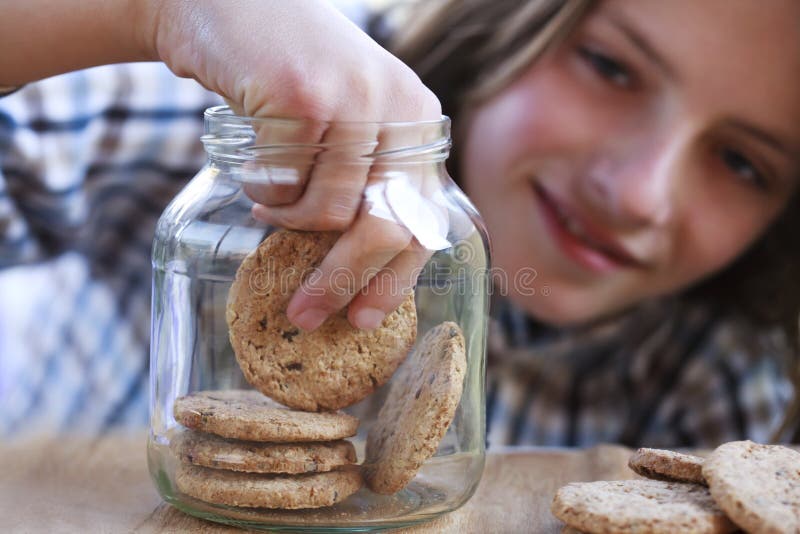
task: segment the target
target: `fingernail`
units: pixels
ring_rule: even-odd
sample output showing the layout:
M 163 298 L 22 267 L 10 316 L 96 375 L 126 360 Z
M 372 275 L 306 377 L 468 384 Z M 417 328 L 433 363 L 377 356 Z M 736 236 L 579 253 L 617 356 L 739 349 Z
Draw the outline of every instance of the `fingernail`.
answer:
M 272 221 L 269 216 L 270 212 L 266 207 L 260 204 L 254 204 L 251 209 L 251 214 L 253 218 L 257 220 L 262 222 L 271 223 Z
M 304 311 L 293 319 L 290 318 L 295 325 L 306 331 L 312 331 L 319 327 L 324 322 L 328 316 L 328 313 L 321 309 L 310 308 Z
M 354 319 L 355 326 L 359 328 L 371 330 L 380 326 L 386 314 L 381 310 L 373 308 L 364 308 L 355 313 Z

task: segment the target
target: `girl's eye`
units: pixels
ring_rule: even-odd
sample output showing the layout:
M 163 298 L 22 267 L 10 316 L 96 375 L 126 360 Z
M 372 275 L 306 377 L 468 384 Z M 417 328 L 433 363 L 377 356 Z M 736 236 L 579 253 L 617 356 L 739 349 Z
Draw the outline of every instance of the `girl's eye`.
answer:
M 578 49 L 579 55 L 602 77 L 606 79 L 615 85 L 622 88 L 630 88 L 634 81 L 633 73 L 622 63 L 609 56 L 585 46 Z
M 739 177 L 744 182 L 763 190 L 767 189 L 768 184 L 763 175 L 749 159 L 740 152 L 736 150 L 724 147 L 721 151 L 721 157 L 725 165 Z

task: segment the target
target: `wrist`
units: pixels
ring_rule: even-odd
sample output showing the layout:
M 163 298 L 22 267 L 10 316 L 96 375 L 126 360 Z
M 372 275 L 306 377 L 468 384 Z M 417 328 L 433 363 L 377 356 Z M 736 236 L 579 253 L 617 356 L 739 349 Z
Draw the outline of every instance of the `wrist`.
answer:
M 122 24 L 132 32 L 128 38 L 132 46 L 132 54 L 139 56 L 139 61 L 159 61 L 163 60 L 159 51 L 160 32 L 164 30 L 162 21 L 171 19 L 166 13 L 175 7 L 173 0 L 126 0 L 124 3 Z

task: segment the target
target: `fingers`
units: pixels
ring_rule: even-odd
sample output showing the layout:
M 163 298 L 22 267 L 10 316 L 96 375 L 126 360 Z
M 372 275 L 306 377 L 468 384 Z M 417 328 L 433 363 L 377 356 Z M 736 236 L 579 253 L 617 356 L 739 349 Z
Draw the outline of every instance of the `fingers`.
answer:
M 248 149 L 256 156 L 256 160 L 245 164 L 244 191 L 254 202 L 267 206 L 289 205 L 300 199 L 308 182 L 313 164 L 319 150 L 313 147 L 322 140 L 328 125 L 321 121 L 270 118 L 252 121 L 256 138 L 253 146 Z
M 444 208 L 424 199 L 416 190 L 414 195 L 404 197 L 396 193 L 390 195 L 385 181 L 378 180 L 365 187 L 365 200 L 353 224 L 344 232 L 313 275 L 308 278 L 292 298 L 287 309 L 287 316 L 297 326 L 308 331 L 316 329 L 332 314 L 349 304 L 348 319 L 356 328 L 373 329 L 380 325 L 386 315 L 400 305 L 408 293 L 412 292 L 420 272 L 435 250 L 449 245 L 445 238 L 447 231 L 447 214 L 441 212 Z M 402 203 L 416 207 L 415 217 L 427 226 L 422 239 L 437 245 L 429 248 L 415 238 L 414 232 L 396 216 Z M 411 185 L 399 181 L 410 191 Z
M 268 166 L 256 164 L 247 180 L 245 191 L 256 203 L 267 207 L 292 206 L 294 218 L 287 220 L 287 210 L 255 210 L 253 216 L 266 222 L 287 221 L 288 226 L 300 229 L 303 220 L 316 219 L 312 229 L 343 230 L 353 219 L 359 204 L 341 201 L 342 194 L 349 194 L 353 187 L 326 187 L 341 177 L 342 181 L 352 181 L 351 185 L 364 184 L 368 169 L 365 158 L 378 147 L 382 150 L 398 150 L 419 145 L 422 140 L 414 121 L 422 119 L 438 120 L 441 116 L 441 107 L 437 99 L 406 66 L 392 57 L 383 67 L 387 72 L 384 78 L 395 83 L 378 83 L 372 78 L 340 72 L 331 87 L 349 81 L 348 90 L 333 98 L 329 114 L 333 122 L 309 119 L 291 120 L 269 119 L 260 123 L 257 118 L 253 124 L 256 134 L 254 150 L 261 151 L 270 162 Z M 290 116 L 302 116 L 315 109 L 314 102 L 299 103 L 287 110 Z M 413 121 L 403 126 L 393 124 L 379 133 L 377 125 L 363 120 L 386 120 L 390 118 Z M 330 212 L 314 215 L 318 211 L 312 202 L 333 193 Z M 333 179 L 317 188 L 315 176 L 324 175 Z M 243 109 L 231 102 L 233 111 L 241 113 Z M 308 93 L 308 87 L 300 87 L 297 92 Z M 352 117 L 359 122 L 346 122 Z
M 367 123 L 341 123 L 331 125 L 326 131 L 321 143 L 322 150 L 315 156 L 310 178 L 299 200 L 290 204 L 276 205 L 257 205 L 252 209 L 254 218 L 273 225 L 295 229 L 324 231 L 329 230 L 344 231 L 352 224 L 360 205 L 370 166 L 368 156 L 377 144 L 377 126 Z
M 439 190 L 439 167 L 417 161 L 419 147 L 429 140 L 416 122 L 383 124 L 359 122 L 332 122 L 317 140 L 303 131 L 295 144 L 286 148 L 307 163 L 306 167 L 290 161 L 277 167 L 290 178 L 285 186 L 275 179 L 275 157 L 281 156 L 276 145 L 290 137 L 284 134 L 274 143 L 269 132 L 256 131 L 258 142 L 269 156 L 268 176 L 257 183 L 247 183 L 244 190 L 256 203 L 251 210 L 254 218 L 278 227 L 316 231 L 339 231 L 343 233 L 314 274 L 308 278 L 292 297 L 286 312 L 290 322 L 307 331 L 316 329 L 331 315 L 349 304 L 348 320 L 358 328 L 375 328 L 412 291 L 419 272 L 432 253 L 441 243 L 424 237 L 419 241 L 413 240 L 415 233 L 440 235 L 446 223 L 428 215 L 424 193 Z M 422 92 L 420 102 L 431 100 L 431 106 L 411 106 L 416 113 L 433 114 L 428 108 L 436 108 L 435 119 L 439 119 L 438 100 Z M 297 180 L 292 182 L 291 169 L 296 171 Z M 304 148 L 318 150 L 313 154 L 303 152 Z
M 397 308 L 409 294 L 413 292 L 418 277 L 433 252 L 423 247 L 414 239 L 408 247 L 394 258 L 370 280 L 366 287 L 361 290 L 349 304 L 348 313 L 348 321 L 357 328 L 373 329 L 378 327 L 386 316 Z
M 357 219 L 350 230 L 342 235 L 314 273 L 307 278 L 292 298 L 287 308 L 287 316 L 295 325 L 305 330 L 313 330 L 320 326 L 328 316 L 346 306 L 380 269 L 390 263 L 397 254 L 408 246 L 412 238 L 408 230 L 392 221 L 370 215 L 363 212 Z
M 424 142 L 420 130 L 413 126 L 390 125 L 381 132 L 374 131 L 377 146 L 368 162 L 361 163 L 356 155 L 364 152 L 363 143 L 350 146 L 351 153 L 345 157 L 340 153 L 327 152 L 320 154 L 305 192 L 298 202 L 285 206 L 254 206 L 253 213 L 255 217 L 278 226 L 308 230 L 341 230 L 343 234 L 323 261 L 314 277 L 310 277 L 293 297 L 287 309 L 288 318 L 301 329 L 314 330 L 329 316 L 352 302 L 347 318 L 356 328 L 376 328 L 386 315 L 398 306 L 413 287 L 419 272 L 434 250 L 442 247 L 447 223 L 422 195 L 423 191 L 435 192 L 439 186 L 436 165 L 419 164 L 412 159 L 404 163 L 409 148 L 418 147 Z M 349 139 L 364 140 L 363 131 L 359 135 L 343 126 L 337 130 L 332 129 L 325 136 L 343 150 Z M 412 240 L 419 233 L 421 240 Z

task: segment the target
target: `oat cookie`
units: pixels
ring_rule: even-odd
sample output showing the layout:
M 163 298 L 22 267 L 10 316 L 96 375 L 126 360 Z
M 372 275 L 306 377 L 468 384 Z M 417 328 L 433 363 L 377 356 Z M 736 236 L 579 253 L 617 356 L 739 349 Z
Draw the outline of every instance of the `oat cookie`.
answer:
M 739 441 L 724 444 L 714 450 L 704 464 L 703 474 L 708 482 L 712 496 L 729 517 L 743 529 L 751 532 L 768 533 L 800 532 L 800 453 L 780 445 L 763 445 L 748 441 Z
M 322 473 L 295 475 L 273 475 L 242 473 L 207 468 L 181 463 L 176 474 L 176 485 L 181 492 L 200 500 L 211 503 L 242 507 L 256 507 L 290 509 L 315 508 L 334 505 L 350 496 L 363 486 L 363 480 L 358 468 L 350 468 Z
M 358 427 L 358 419 L 343 413 L 309 413 L 292 410 L 278 404 L 258 392 L 250 390 L 198 391 L 190 395 L 176 399 L 173 407 L 175 419 L 186 427 L 228 438 L 252 441 L 287 442 L 310 441 L 332 441 L 355 435 Z
M 656 480 L 670 480 L 688 482 L 707 485 L 702 475 L 703 458 L 697 456 L 684 454 L 662 449 L 640 448 L 629 459 L 628 466 L 639 475 Z
M 561 488 L 557 493 L 551 506 L 552 514 L 575 529 L 589 533 L 634 533 L 671 534 L 676 532 L 687 533 L 728 533 L 736 529 L 714 502 L 707 488 L 696 484 L 650 480 L 613 481 L 572 483 Z
M 424 462 L 434 454 L 454 416 L 461 397 L 466 370 L 465 341 L 459 326 L 452 322 L 445 322 L 433 328 L 427 332 L 392 382 L 391 389 L 374 425 L 369 432 L 366 446 L 365 477 L 371 490 L 383 494 L 391 494 L 403 489 L 416 474 Z
M 286 473 L 290 474 L 320 472 L 326 472 L 342 466 L 356 463 L 355 447 L 350 442 L 342 440 L 328 442 L 276 443 L 230 440 L 206 433 L 187 431 L 179 434 L 171 440 L 170 445 L 180 459 L 185 462 L 210 468 L 259 473 Z
M 272 234 L 244 260 L 229 291 L 226 317 L 232 346 L 245 377 L 255 387 L 268 396 L 292 408 L 309 411 L 334 410 L 351 405 L 361 400 L 387 381 L 405 358 L 415 340 L 417 319 L 413 293 L 409 295 L 397 309 L 386 316 L 381 326 L 373 330 L 355 329 L 348 321 L 346 308 L 329 317 L 323 325 L 313 332 L 303 332 L 290 323 L 285 313 L 290 298 L 306 275 L 319 265 L 338 237 L 336 232 L 304 232 L 281 230 Z

